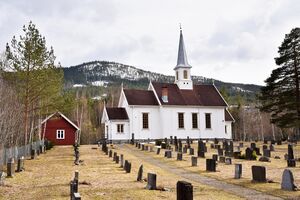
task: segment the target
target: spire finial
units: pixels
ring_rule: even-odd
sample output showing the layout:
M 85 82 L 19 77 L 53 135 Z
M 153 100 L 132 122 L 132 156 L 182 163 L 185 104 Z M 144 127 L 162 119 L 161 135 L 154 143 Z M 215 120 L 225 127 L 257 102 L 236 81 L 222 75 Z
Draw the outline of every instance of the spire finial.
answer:
M 181 23 L 179 23 L 180 31 L 182 31 L 182 28 Z

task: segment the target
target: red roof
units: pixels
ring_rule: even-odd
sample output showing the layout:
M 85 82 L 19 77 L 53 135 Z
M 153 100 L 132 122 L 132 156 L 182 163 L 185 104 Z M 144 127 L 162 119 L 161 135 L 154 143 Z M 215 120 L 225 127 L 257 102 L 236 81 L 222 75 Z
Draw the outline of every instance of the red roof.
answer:
M 126 97 L 127 101 L 129 105 L 159 105 L 153 92 L 154 91 L 144 90 L 128 89 L 124 89 L 124 93 Z
M 225 121 L 234 121 L 234 119 L 231 114 L 230 114 L 228 110 L 224 109 L 225 115 Z
M 195 85 L 193 86 L 193 90 L 180 90 L 176 84 L 164 83 L 152 83 L 157 95 L 158 95 L 160 102 L 163 105 L 180 105 L 201 106 L 227 106 L 227 105 L 217 90 L 213 85 Z M 167 86 L 168 90 L 168 102 L 163 102 L 161 98 L 162 94 L 162 88 Z
M 128 116 L 125 108 L 108 108 L 107 106 L 106 110 L 108 115 L 109 120 L 128 120 Z

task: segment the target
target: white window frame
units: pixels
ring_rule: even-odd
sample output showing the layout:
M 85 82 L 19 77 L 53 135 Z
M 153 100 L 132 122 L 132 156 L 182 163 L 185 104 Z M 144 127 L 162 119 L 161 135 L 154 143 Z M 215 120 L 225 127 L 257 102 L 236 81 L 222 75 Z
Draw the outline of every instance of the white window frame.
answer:
M 56 139 L 61 140 L 65 139 L 65 130 L 63 129 L 57 129 L 56 132 Z
M 117 133 L 120 134 L 124 134 L 124 124 L 117 124 Z M 120 127 L 120 133 L 119 130 L 119 125 Z

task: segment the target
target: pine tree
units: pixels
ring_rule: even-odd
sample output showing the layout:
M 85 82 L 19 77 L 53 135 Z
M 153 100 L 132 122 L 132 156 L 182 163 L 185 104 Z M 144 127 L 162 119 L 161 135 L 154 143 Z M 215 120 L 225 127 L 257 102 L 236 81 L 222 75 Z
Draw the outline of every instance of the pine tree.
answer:
M 299 81 L 300 59 L 300 28 L 293 28 L 290 33 L 285 36 L 284 40 L 278 50 L 279 56 L 275 58 L 276 65 L 278 65 L 278 68 L 274 69 L 271 74 L 270 77 L 265 80 L 266 86 L 261 89 L 261 95 L 259 98 L 262 104 L 261 111 L 265 111 L 271 113 L 271 122 L 282 128 L 295 128 L 299 134 L 300 122 L 300 104 Z
M 23 112 L 24 114 L 24 129 L 25 139 L 24 143 L 27 144 L 32 138 L 32 132 L 34 131 L 34 127 L 38 126 L 41 118 L 44 113 L 54 108 L 55 106 L 55 101 L 59 96 L 62 89 L 63 79 L 63 72 L 54 64 L 55 58 L 53 48 L 47 49 L 45 38 L 41 35 L 35 25 L 31 21 L 28 26 L 23 26 L 24 35 L 20 36 L 18 41 L 14 35 L 10 45 L 6 44 L 6 64 L 1 66 L 3 70 L 10 73 L 5 73 L 5 77 L 7 81 L 14 85 L 24 106 Z

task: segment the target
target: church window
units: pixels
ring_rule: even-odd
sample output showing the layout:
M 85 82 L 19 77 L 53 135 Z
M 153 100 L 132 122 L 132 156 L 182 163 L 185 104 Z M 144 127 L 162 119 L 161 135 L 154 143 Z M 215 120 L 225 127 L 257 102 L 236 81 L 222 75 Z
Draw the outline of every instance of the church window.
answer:
M 149 118 L 148 113 L 142 113 L 142 119 L 143 123 L 142 126 L 143 124 L 143 129 L 148 129 L 149 127 Z
M 211 128 L 211 113 L 205 113 L 206 129 L 207 127 L 207 129 Z
M 227 125 L 225 125 L 225 132 L 227 135 Z
M 196 113 L 192 113 L 192 127 L 193 129 L 197 129 L 198 127 L 198 114 Z
M 178 71 L 176 71 L 176 80 L 178 80 Z
M 184 79 L 188 79 L 188 74 L 187 70 L 184 70 Z
M 124 133 L 124 124 L 117 124 L 117 133 Z
M 178 113 L 178 128 L 184 128 L 184 113 Z

